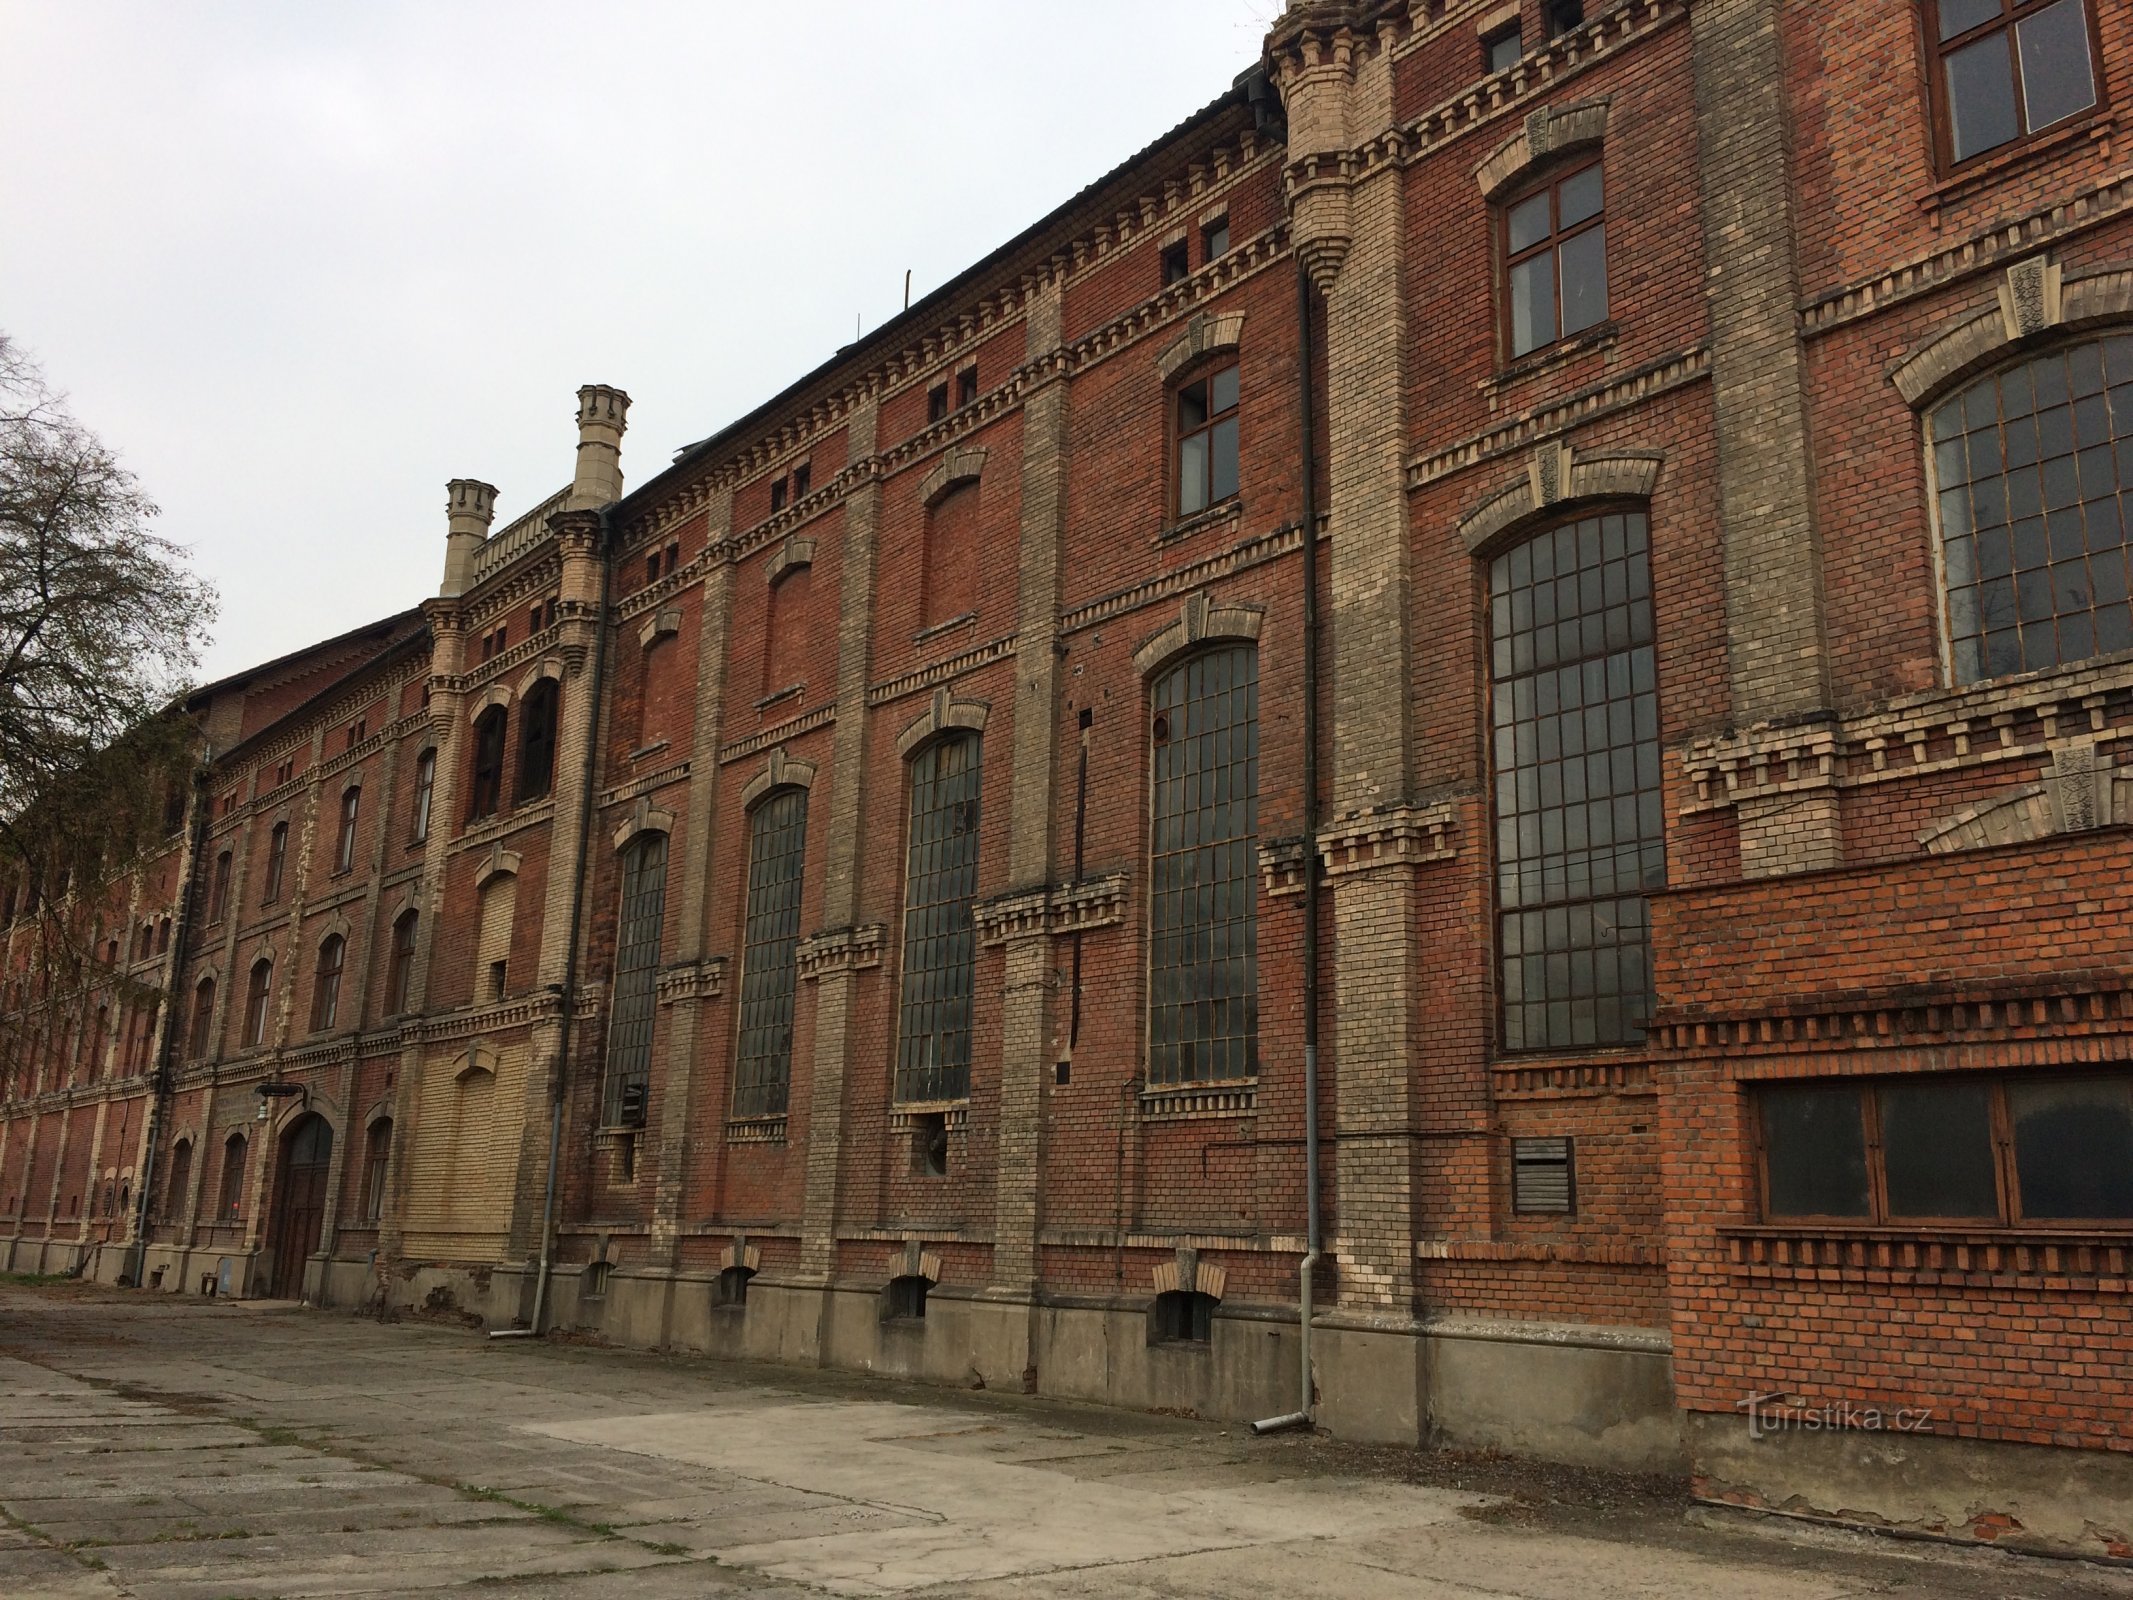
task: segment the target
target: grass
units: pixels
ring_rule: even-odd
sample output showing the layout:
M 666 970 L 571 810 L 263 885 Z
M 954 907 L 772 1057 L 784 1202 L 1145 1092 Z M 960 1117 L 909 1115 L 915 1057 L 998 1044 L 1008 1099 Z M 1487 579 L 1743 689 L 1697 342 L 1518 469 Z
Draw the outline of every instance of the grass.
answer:
M 35 1287 L 79 1282 L 77 1278 L 68 1274 L 51 1274 L 0 1272 L 0 1285 L 16 1287 Z

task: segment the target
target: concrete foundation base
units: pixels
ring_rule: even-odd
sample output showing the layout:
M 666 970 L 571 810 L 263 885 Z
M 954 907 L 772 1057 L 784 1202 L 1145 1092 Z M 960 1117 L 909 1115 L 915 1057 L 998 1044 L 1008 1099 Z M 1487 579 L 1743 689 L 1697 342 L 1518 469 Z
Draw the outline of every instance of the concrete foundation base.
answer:
M 2133 1559 L 2133 1455 L 2098 1449 L 2063 1449 L 1898 1431 L 1765 1429 L 1753 1435 L 1744 1415 L 1695 1413 L 1684 1417 L 1684 1430 L 1696 1494 L 1711 1501 L 2056 1555 Z

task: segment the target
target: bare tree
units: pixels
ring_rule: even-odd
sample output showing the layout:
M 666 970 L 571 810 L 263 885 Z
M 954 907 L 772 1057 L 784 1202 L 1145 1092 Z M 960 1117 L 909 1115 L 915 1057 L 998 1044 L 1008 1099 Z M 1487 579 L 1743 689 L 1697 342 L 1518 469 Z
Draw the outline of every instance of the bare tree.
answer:
M 193 760 L 194 733 L 178 708 L 215 609 L 214 593 L 188 569 L 183 550 L 149 531 L 156 509 L 109 448 L 73 417 L 30 358 L 0 332 L 0 887 L 16 924 L 7 991 L 0 1003 L 0 1082 L 61 1023 L 50 1014 L 62 1001 L 110 975 L 96 970 L 99 939 L 128 871 L 170 832 Z

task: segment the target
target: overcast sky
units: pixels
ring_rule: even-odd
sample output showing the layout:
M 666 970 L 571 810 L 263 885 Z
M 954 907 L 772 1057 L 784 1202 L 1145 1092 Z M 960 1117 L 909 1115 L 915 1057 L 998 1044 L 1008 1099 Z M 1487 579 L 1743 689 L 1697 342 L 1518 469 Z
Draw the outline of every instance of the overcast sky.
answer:
M 138 475 L 224 602 L 202 675 L 224 674 L 411 605 L 435 589 L 442 562 L 444 481 L 470 475 L 500 486 L 499 526 L 569 480 L 577 386 L 612 382 L 633 395 L 624 474 L 641 484 L 680 447 L 732 420 L 900 309 L 905 268 L 922 296 L 1221 92 L 1251 61 L 1282 0 L 776 0 L 444 0 L 0 1 L 0 322 Z

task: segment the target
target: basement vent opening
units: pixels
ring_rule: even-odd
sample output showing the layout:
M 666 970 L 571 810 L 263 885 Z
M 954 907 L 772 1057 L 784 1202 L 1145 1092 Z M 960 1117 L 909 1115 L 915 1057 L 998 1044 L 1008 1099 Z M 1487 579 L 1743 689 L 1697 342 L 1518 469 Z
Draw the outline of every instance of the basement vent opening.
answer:
M 1566 1214 L 1574 1212 L 1574 1191 L 1572 1141 L 1568 1137 L 1522 1138 L 1512 1140 L 1513 1209 L 1520 1213 L 1547 1213 Z

